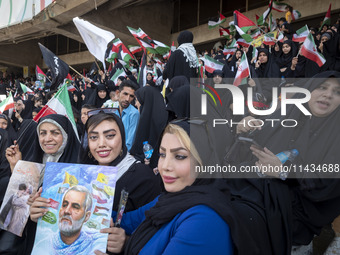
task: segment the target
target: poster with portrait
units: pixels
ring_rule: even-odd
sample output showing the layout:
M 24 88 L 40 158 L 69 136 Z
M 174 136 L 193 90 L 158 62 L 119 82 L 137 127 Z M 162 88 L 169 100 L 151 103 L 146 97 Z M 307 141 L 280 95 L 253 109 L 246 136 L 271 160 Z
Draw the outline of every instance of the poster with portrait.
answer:
M 4 198 L 2 205 L 0 209 L 0 228 L 10 232 L 18 236 L 22 236 L 22 233 L 28 219 L 29 215 L 29 206 L 27 202 L 30 195 L 36 193 L 39 183 L 40 173 L 44 166 L 43 164 L 19 160 L 16 165 L 11 176 Z
M 109 228 L 114 198 L 117 172 L 117 167 L 47 162 L 43 182 L 43 190 L 41 196 L 50 200 L 50 206 L 45 215 L 38 220 L 37 229 L 34 246 L 32 253 L 37 255 L 44 254 L 94 254 L 95 250 L 106 252 L 108 234 L 100 233 L 100 229 Z

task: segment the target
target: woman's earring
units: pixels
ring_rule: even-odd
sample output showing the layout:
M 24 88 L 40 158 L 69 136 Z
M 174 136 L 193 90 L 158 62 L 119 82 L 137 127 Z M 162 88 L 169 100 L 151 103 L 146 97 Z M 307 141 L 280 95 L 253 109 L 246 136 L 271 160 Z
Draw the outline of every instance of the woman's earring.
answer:
M 88 152 L 88 156 L 91 160 L 93 156 L 90 151 Z
M 121 149 L 120 154 L 121 157 L 123 154 L 123 149 Z

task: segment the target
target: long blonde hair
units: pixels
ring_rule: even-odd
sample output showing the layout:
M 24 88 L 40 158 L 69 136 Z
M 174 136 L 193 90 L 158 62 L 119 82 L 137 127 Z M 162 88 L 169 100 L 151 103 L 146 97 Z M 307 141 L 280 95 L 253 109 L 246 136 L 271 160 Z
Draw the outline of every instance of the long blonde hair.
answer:
M 189 151 L 197 163 L 201 166 L 203 165 L 202 162 L 202 161 L 196 148 L 193 143 L 192 143 L 188 134 L 183 128 L 175 124 L 171 124 L 171 123 L 167 125 L 163 133 L 163 137 L 166 133 L 177 135 L 176 136 L 185 148 L 186 149 Z

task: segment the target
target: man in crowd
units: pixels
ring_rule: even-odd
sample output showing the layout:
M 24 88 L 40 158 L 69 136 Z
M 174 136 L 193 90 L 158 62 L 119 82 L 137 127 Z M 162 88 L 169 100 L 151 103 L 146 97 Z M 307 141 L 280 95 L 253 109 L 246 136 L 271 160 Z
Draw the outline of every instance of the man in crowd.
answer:
M 131 104 L 135 97 L 134 94 L 137 88 L 136 84 L 130 80 L 125 80 L 120 84 L 119 91 L 119 104 L 119 113 L 121 118 L 124 125 L 125 133 L 126 145 L 129 152 L 131 149 L 135 135 L 139 119 L 139 113 L 137 109 L 133 106 Z

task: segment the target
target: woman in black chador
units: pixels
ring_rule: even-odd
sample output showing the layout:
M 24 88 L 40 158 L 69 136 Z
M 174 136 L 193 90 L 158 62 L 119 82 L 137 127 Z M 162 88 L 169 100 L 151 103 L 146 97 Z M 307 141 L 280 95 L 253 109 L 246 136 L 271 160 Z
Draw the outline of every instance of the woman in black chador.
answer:
M 177 39 L 179 45 L 177 49 L 172 53 L 166 66 L 163 73 L 163 78 L 171 80 L 175 76 L 183 75 L 187 77 L 188 81 L 190 81 L 190 78 L 194 78 L 197 77 L 198 57 L 197 59 L 196 51 L 192 43 L 193 41 L 193 34 L 189 31 L 182 31 L 179 35 Z
M 291 254 L 292 245 L 306 245 L 310 243 L 315 235 L 319 235 L 322 227 L 332 222 L 340 213 L 340 179 L 338 179 L 340 159 L 339 155 L 340 145 L 339 127 L 340 119 L 340 72 L 328 71 L 319 74 L 305 84 L 305 88 L 311 92 L 311 99 L 304 105 L 312 115 L 307 117 L 294 105 L 287 106 L 287 116 L 281 116 L 280 109 L 272 115 L 270 119 L 295 119 L 299 124 L 293 128 L 283 127 L 278 120 L 274 126 L 268 125 L 253 133 L 253 139 L 264 148 L 264 150 L 251 146 L 248 154 L 243 158 L 238 158 L 241 165 L 258 166 L 260 172 L 247 175 L 250 179 L 228 179 L 232 195 L 239 201 L 245 201 L 256 209 L 266 222 L 267 226 L 270 245 L 263 243 L 263 248 L 269 248 L 269 254 Z M 275 172 L 262 172 L 260 166 L 283 166 L 276 154 L 294 149 L 298 150 L 298 156 L 286 162 L 284 166 L 296 165 L 296 172 L 291 171 L 286 177 L 283 173 Z M 258 235 L 258 242 L 262 244 L 263 238 Z M 314 170 L 321 165 L 322 171 Z M 338 172 L 336 172 L 333 167 L 337 167 Z M 253 223 L 249 221 L 249 228 Z M 256 237 L 256 229 L 253 229 Z M 299 94 L 293 97 L 298 98 Z

